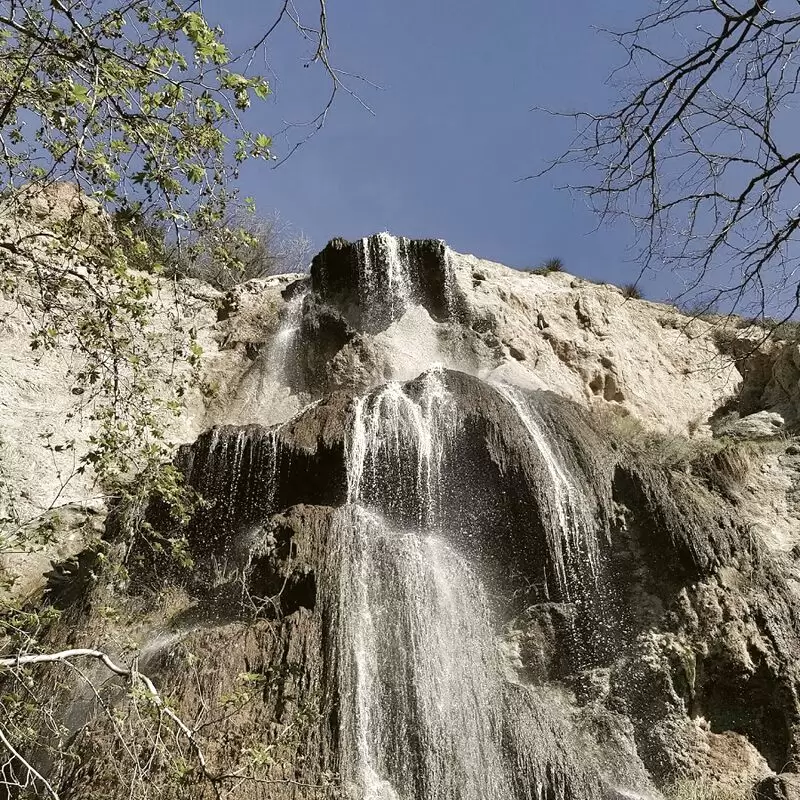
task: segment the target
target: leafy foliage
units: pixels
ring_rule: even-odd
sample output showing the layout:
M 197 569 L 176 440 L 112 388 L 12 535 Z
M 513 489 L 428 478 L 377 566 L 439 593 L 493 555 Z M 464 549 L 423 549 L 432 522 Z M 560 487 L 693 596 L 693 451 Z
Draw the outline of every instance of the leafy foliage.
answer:
M 239 56 L 230 53 L 221 30 L 208 24 L 198 0 L 10 0 L 0 6 L 0 299 L 29 326 L 31 350 L 47 369 L 62 366 L 76 400 L 63 433 L 47 432 L 43 445 L 56 461 L 72 454 L 73 467 L 58 475 L 62 493 L 77 476 L 92 479 L 105 499 L 114 499 L 133 539 L 145 537 L 149 547 L 186 565 L 188 557 L 183 540 L 153 532 L 140 512 L 147 498 L 157 496 L 180 523 L 199 502 L 170 461 L 173 449 L 168 431 L 198 380 L 202 349 L 194 322 L 195 302 L 179 281 L 164 278 L 182 274 L 175 266 L 214 261 L 228 277 L 241 274 L 257 236 L 227 222 L 239 172 L 245 160 L 272 160 L 270 135 L 247 128 L 243 115 L 252 104 L 269 98 L 269 84 L 247 70 L 280 22 L 289 21 L 304 39 L 318 42 L 310 62 L 322 62 L 336 89 L 338 82 L 327 61 L 324 0 L 320 0 L 319 31 L 301 23 L 287 2 L 257 43 Z M 4 692 L 0 702 L 1 785 L 14 795 L 58 796 L 27 757 L 48 752 L 48 737 L 65 735 L 54 700 L 58 687 L 73 697 L 72 682 L 78 673 L 110 721 L 121 751 L 140 753 L 140 743 L 86 675 L 72 666 L 68 654 L 47 654 L 48 630 L 60 614 L 54 606 L 27 606 L 13 594 L 14 575 L 0 573 L 0 650 Z M 134 718 L 153 717 L 155 751 L 172 760 L 178 783 L 205 771 L 204 759 L 190 731 L 137 668 L 115 667 L 104 654 L 82 649 L 75 654 L 97 658 L 130 684 Z M 59 532 L 58 497 L 22 498 L 0 457 L 0 557 L 32 550 Z M 62 600 L 72 585 L 103 579 L 113 589 L 125 579 L 124 565 L 110 562 L 108 542 L 90 542 L 83 556 L 54 565 L 51 582 L 62 579 Z M 151 796 L 144 773 L 136 768 L 130 796 Z M 171 725 L 182 743 L 159 740 L 163 724 Z M 44 674 L 34 663 L 59 663 Z
M 270 86 L 260 77 L 240 73 L 222 39 L 222 31 L 209 26 L 196 3 L 161 0 L 44 2 L 8 3 L 0 17 L 0 96 L 6 99 L 0 111 L 0 171 L 6 194 L 0 226 L 0 263 L 4 276 L 4 293 L 32 311 L 32 349 L 42 353 L 66 344 L 78 354 L 70 373 L 80 403 L 75 412 L 92 422 L 89 448 L 76 472 L 91 468 L 110 493 L 125 493 L 133 474 L 145 476 L 135 489 L 175 496 L 179 479 L 163 467 L 171 448 L 165 433 L 168 416 L 180 414 L 187 387 L 196 379 L 201 349 L 177 289 L 171 305 L 159 301 L 159 281 L 168 255 L 134 223 L 148 207 L 155 207 L 159 223 L 180 234 L 205 232 L 222 219 L 242 162 L 248 158 L 270 159 L 270 137 L 246 129 L 239 115 L 254 101 L 267 98 Z M 114 213 L 116 231 L 109 224 L 100 203 Z
M 196 383 L 202 350 L 192 323 L 192 302 L 175 282 L 166 294 L 160 276 L 187 273 L 197 261 L 231 279 L 240 273 L 257 238 L 241 226 L 231 229 L 228 208 L 243 161 L 272 159 L 269 135 L 246 128 L 242 115 L 252 103 L 267 100 L 270 90 L 264 78 L 247 73 L 247 66 L 286 14 L 286 8 L 255 47 L 235 58 L 224 42 L 222 30 L 210 26 L 195 0 L 13 0 L 0 11 L 0 235 L 0 291 L 26 311 L 32 326 L 31 346 L 37 355 L 72 349 L 69 376 L 78 401 L 71 417 L 90 423 L 89 445 L 76 466 L 76 474 L 90 471 L 111 495 L 156 493 L 178 502 L 181 478 L 164 466 L 173 448 L 166 435 L 170 418 L 181 414 L 188 387 Z M 326 64 L 327 36 L 322 13 L 316 58 Z M 76 448 L 74 440 L 50 443 L 60 451 Z M 314 32 L 291 18 L 305 38 Z
M 228 50 L 221 30 L 209 25 L 196 0 L 11 0 L 0 11 L 0 293 L 11 313 L 28 323 L 32 353 L 49 369 L 63 368 L 76 400 L 65 421 L 71 432 L 48 433 L 43 444 L 56 460 L 72 455 L 72 467 L 59 477 L 59 497 L 24 498 L 0 464 L 0 556 L 35 549 L 58 527 L 52 509 L 70 482 L 81 476 L 93 480 L 102 495 L 125 507 L 134 535 L 149 535 L 136 511 L 153 494 L 165 501 L 178 521 L 185 518 L 197 499 L 184 487 L 182 475 L 170 463 L 173 447 L 168 430 L 182 412 L 190 389 L 198 383 L 202 347 L 193 321 L 197 302 L 175 281 L 164 281 L 176 254 L 190 261 L 224 223 L 243 162 L 272 159 L 270 136 L 247 128 L 242 116 L 251 104 L 269 98 L 267 81 L 245 68 L 286 14 L 286 8 L 255 46 L 237 57 Z M 11 594 L 0 594 L 0 648 L 16 650 L 36 648 L 41 620 L 35 612 L 23 614 Z M 224 239 L 212 253 L 228 268 L 238 268 L 241 254 Z M 154 538 L 152 546 L 184 559 L 181 542 Z M 327 65 L 323 5 L 316 57 Z M 314 31 L 290 18 L 305 39 Z M 3 591 L 13 588 L 14 575 L 3 575 Z
M 65 4 L 56 2 L 11 3 L 7 13 L 0 15 L 0 94 L 5 100 L 0 119 L 4 147 L 0 163 L 6 187 L 67 177 L 104 202 L 125 206 L 133 196 L 143 203 L 157 197 L 177 225 L 202 224 L 214 215 L 228 180 L 236 175 L 240 164 L 248 157 L 269 158 L 270 138 L 244 128 L 239 115 L 255 99 L 265 99 L 269 93 L 268 83 L 259 77 L 248 77 L 237 71 L 219 30 L 209 27 L 196 4 L 164 0 L 136 0 L 122 4 L 82 0 Z

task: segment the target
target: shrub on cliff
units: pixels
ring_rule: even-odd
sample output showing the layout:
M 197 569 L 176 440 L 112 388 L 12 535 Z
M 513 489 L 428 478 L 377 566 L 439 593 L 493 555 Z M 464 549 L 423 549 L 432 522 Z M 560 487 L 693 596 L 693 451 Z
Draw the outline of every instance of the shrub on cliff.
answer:
M 536 275 L 547 275 L 556 272 L 560 272 L 564 271 L 564 266 L 562 260 L 559 258 L 551 258 L 542 263 L 539 267 L 528 269 L 529 272 Z
M 196 278 L 224 291 L 249 280 L 277 274 L 307 271 L 311 253 L 311 241 L 276 212 L 268 216 L 263 216 L 244 206 L 235 205 L 218 224 L 182 242 L 178 242 L 165 223 L 156 216 L 148 215 L 128 220 L 121 214 L 115 220 L 115 227 L 122 240 L 129 267 L 151 272 L 156 264 L 164 276 L 170 278 Z
M 644 299 L 641 291 L 635 283 L 628 283 L 620 287 L 623 295 L 627 299 Z

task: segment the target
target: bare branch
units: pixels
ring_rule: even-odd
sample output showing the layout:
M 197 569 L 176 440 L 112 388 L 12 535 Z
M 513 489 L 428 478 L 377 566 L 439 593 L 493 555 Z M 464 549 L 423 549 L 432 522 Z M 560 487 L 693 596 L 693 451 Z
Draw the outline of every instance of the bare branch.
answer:
M 28 780 L 33 779 L 33 781 L 41 783 L 44 788 L 53 800 L 59 800 L 59 796 L 52 786 L 14 747 L 5 734 L 0 726 L 0 743 L 4 746 L 14 759 L 20 763 L 27 772 Z M 27 780 L 26 783 L 19 786 L 22 789 L 28 788 L 29 784 Z
M 96 659 L 115 675 L 129 679 L 133 685 L 140 683 L 144 686 L 157 708 L 170 719 L 189 742 L 197 758 L 203 773 L 209 777 L 204 753 L 196 739 L 195 731 L 189 728 L 172 709 L 166 705 L 151 679 L 138 671 L 135 667 L 131 668 L 118 665 L 103 651 L 87 648 L 77 648 L 51 653 L 19 655 L 0 658 L 0 669 L 17 670 L 24 666 L 58 663 L 68 664 L 72 660 L 78 658 L 87 658 Z M 24 759 L 20 758 L 23 764 L 34 773 L 35 771 Z M 53 797 L 57 799 L 55 792 L 50 788 Z
M 580 170 L 582 178 L 563 187 L 584 193 L 602 220 L 628 219 L 637 234 L 637 258 L 643 271 L 668 263 L 680 272 L 686 291 L 704 290 L 722 283 L 721 295 L 736 308 L 748 305 L 762 309 L 794 301 L 797 283 L 794 277 L 800 262 L 797 241 L 800 213 L 800 157 L 792 132 L 792 111 L 800 78 L 800 13 L 770 11 L 762 0 L 742 4 L 720 1 L 700 5 L 690 0 L 663 0 L 625 32 L 604 31 L 627 52 L 625 63 L 610 76 L 614 85 L 623 84 L 623 102 L 604 113 L 554 113 L 558 117 L 574 120 L 578 131 L 569 148 L 557 160 L 531 178 L 548 174 L 556 167 Z M 722 270 L 734 267 L 729 279 L 723 279 Z

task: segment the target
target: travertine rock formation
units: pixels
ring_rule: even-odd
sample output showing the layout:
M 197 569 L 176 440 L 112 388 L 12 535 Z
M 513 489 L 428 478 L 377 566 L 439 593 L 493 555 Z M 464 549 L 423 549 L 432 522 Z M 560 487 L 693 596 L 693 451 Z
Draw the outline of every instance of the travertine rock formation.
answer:
M 148 766 L 151 785 L 171 797 L 308 797 L 344 793 L 355 798 L 653 798 L 677 784 L 792 798 L 800 755 L 800 674 L 800 444 L 795 443 L 800 365 L 796 343 L 761 342 L 756 328 L 688 318 L 669 306 L 624 297 L 620 290 L 559 273 L 535 276 L 451 251 L 440 241 L 413 242 L 384 234 L 352 244 L 337 239 L 315 258 L 310 274 L 251 281 L 226 294 L 193 284 L 193 315 L 203 347 L 203 383 L 173 433 L 182 446 L 177 461 L 207 504 L 179 529 L 155 502 L 145 516 L 164 541 L 185 536 L 192 568 L 169 559 L 144 536 L 130 540 L 131 521 L 114 514 L 106 528 L 103 561 L 124 557 L 129 579 L 104 571 L 84 550 L 64 580 L 51 576 L 47 598 L 66 614 L 47 634 L 53 647 L 85 640 L 122 658 L 129 646 L 186 718 L 197 718 L 208 775 L 193 767 L 174 782 L 175 764 L 162 754 Z M 0 428 L 8 485 L 36 512 L 60 490 L 38 436 L 74 403 L 65 369 L 67 354 L 55 351 L 38 365 L 26 350 L 27 321 L 6 305 L 0 347 Z M 108 718 L 67 678 L 53 690 L 67 712 L 47 743 L 75 756 L 52 768 L 63 798 L 118 797 L 138 772 Z M 92 485 L 76 480 L 61 491 L 72 509 L 92 501 Z M 42 561 L 25 561 L 26 591 L 44 584 Z M 82 549 L 78 527 L 58 541 L 63 556 Z M 127 708 L 111 679 L 99 691 L 108 704 Z M 101 527 L 103 505 L 96 503 L 93 527 Z

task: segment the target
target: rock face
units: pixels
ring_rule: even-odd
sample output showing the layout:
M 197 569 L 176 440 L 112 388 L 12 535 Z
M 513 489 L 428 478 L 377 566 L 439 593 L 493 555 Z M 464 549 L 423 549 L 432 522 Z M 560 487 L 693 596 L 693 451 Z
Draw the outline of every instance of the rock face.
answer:
M 796 796 L 794 765 L 800 762 L 800 627 L 797 494 L 800 449 L 789 436 L 797 413 L 768 388 L 794 345 L 771 345 L 758 355 L 721 340 L 713 325 L 563 274 L 538 277 L 451 252 L 442 242 L 414 242 L 384 235 L 353 243 L 334 240 L 314 261 L 311 274 L 248 283 L 199 307 L 205 381 L 215 383 L 214 397 L 193 400 L 176 462 L 204 502 L 188 522 L 179 523 L 155 500 L 138 515 L 111 514 L 102 541 L 51 575 L 45 601 L 63 611 L 44 637 L 46 647 L 95 646 L 123 661 L 131 652 L 193 734 L 166 741 L 163 715 L 146 714 L 117 678 L 93 671 L 90 685 L 64 667 L 43 674 L 56 710 L 20 710 L 17 724 L 38 731 L 37 745 L 24 753 L 63 798 L 115 798 L 145 784 L 141 797 L 210 798 L 321 797 L 491 800 L 654 798 L 680 784 L 700 796 L 747 797 L 751 788 L 776 799 Z M 48 386 L 51 409 L 67 408 L 70 398 L 52 370 L 44 377 L 17 355 L 25 326 L 12 315 L 6 365 L 14 354 L 19 375 Z M 23 448 L 36 423 L 4 424 L 4 440 Z M 37 481 L 42 462 L 15 477 L 20 485 Z
M 414 241 L 383 234 L 352 243 L 336 238 L 313 260 L 311 267 L 312 288 L 321 302 L 341 308 L 356 329 L 369 333 L 385 330 L 390 324 L 401 317 L 413 306 L 422 306 L 434 320 L 443 321 L 464 310 L 463 299 L 455 294 L 455 276 L 450 261 L 450 253 L 444 242 L 437 240 Z
M 800 797 L 800 780 L 796 774 L 782 774 L 766 778 L 758 787 L 759 796 L 771 800 L 793 800 Z

